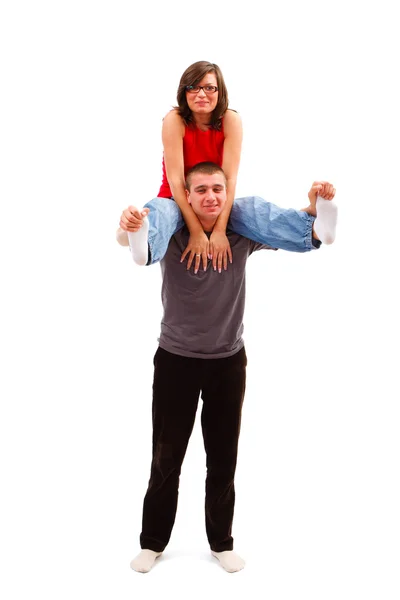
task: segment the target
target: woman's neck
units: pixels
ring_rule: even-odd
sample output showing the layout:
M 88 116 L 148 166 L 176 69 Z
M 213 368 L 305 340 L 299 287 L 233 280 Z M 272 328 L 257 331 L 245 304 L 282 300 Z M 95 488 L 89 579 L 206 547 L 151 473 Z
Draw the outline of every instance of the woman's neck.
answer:
M 211 119 L 210 120 L 210 115 L 206 114 L 202 115 L 197 115 L 192 113 L 193 115 L 193 120 L 196 126 L 201 129 L 205 130 L 209 128 Z

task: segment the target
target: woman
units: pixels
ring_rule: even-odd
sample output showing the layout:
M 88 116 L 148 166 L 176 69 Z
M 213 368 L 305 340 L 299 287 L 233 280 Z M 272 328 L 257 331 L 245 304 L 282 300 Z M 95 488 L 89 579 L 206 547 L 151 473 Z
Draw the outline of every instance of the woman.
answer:
M 157 198 L 146 204 L 143 211 L 134 213 L 127 209 L 122 213 L 117 238 L 122 245 L 128 245 L 127 231 L 134 259 L 139 264 L 151 264 L 162 259 L 166 251 L 171 236 L 186 223 L 190 233 L 189 243 L 182 256 L 182 261 L 188 256 L 187 269 L 191 267 L 193 260 L 196 273 L 201 263 L 206 270 L 208 257 L 212 259 L 214 269 L 227 268 L 228 260 L 232 261 L 232 253 L 225 233 L 229 218 L 232 230 L 256 241 L 287 250 L 304 252 L 312 249 L 313 228 L 315 205 L 298 212 L 291 209 L 281 209 L 257 197 L 237 199 L 233 205 L 242 141 L 242 128 L 240 116 L 228 107 L 228 94 L 222 74 L 217 65 L 204 61 L 199 61 L 190 66 L 182 75 L 177 94 L 178 106 L 168 113 L 163 121 L 162 136 L 164 150 L 163 165 L 163 181 Z M 195 164 L 205 161 L 214 162 L 223 168 L 227 181 L 227 201 L 225 209 L 218 219 L 210 238 L 206 236 L 187 199 L 185 187 L 185 174 Z M 319 195 L 330 201 L 334 195 L 333 186 L 321 182 Z

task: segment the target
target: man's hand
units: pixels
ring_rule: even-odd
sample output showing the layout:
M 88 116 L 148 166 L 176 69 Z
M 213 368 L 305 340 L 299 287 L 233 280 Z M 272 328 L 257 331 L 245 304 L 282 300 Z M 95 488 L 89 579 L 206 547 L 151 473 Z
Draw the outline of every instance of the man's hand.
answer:
M 119 225 L 124 231 L 129 232 L 134 232 L 138 231 L 141 227 L 143 223 L 143 219 L 148 215 L 150 209 L 146 208 L 140 210 L 133 206 L 129 206 L 128 208 L 124 210 L 121 216 Z
M 195 259 L 194 268 L 194 273 L 197 274 L 200 265 L 200 261 L 202 260 L 204 271 L 207 269 L 207 260 L 209 253 L 209 240 L 204 231 L 200 230 L 198 232 L 194 232 L 190 234 L 188 245 L 182 255 L 180 262 L 182 262 L 189 253 L 189 257 L 187 265 L 187 270 L 190 270 L 194 258 Z
M 336 191 L 332 184 L 328 182 L 321 181 L 317 181 L 313 183 L 313 184 L 308 194 L 308 197 L 312 205 L 315 205 L 316 200 L 318 195 L 327 200 L 331 200 L 334 198 Z
M 223 264 L 224 270 L 227 270 L 228 262 L 228 257 L 231 264 L 232 262 L 232 253 L 228 239 L 225 232 L 219 231 L 214 230 L 210 236 L 209 245 L 209 252 L 211 256 L 214 270 L 218 269 L 219 273 L 221 273 Z

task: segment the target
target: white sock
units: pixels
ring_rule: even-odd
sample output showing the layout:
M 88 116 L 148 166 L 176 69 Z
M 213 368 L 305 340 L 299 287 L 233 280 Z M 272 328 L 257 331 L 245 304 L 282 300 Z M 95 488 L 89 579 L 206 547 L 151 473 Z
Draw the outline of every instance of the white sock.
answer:
M 129 245 L 131 251 L 132 257 L 135 263 L 142 266 L 146 265 L 148 260 L 148 236 L 149 224 L 148 219 L 146 216 L 143 220 L 143 224 L 139 230 L 135 232 L 128 232 Z
M 245 567 L 245 561 L 233 551 L 229 551 L 217 552 L 211 551 L 212 555 L 218 559 L 222 566 L 226 571 L 231 573 L 239 571 Z
M 143 549 L 131 562 L 130 565 L 132 569 L 138 572 L 145 573 L 149 572 L 153 566 L 155 561 L 162 553 L 160 552 L 156 552 L 147 549 Z
M 322 243 L 327 244 L 332 244 L 335 239 L 335 235 L 337 219 L 337 214 L 338 210 L 336 205 L 330 200 L 326 200 L 318 196 L 316 203 L 316 208 L 317 216 L 314 222 L 314 231 Z

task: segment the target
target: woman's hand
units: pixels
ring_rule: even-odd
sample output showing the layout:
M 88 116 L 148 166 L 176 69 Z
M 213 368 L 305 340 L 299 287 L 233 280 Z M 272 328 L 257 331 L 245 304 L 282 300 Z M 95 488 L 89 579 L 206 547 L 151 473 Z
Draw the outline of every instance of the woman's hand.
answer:
M 181 257 L 181 263 L 189 253 L 189 255 L 187 266 L 187 270 L 190 269 L 194 258 L 195 259 L 194 268 L 194 273 L 197 274 L 200 264 L 201 259 L 202 261 L 205 272 L 207 268 L 207 260 L 209 253 L 209 240 L 206 234 L 201 230 L 190 233 L 189 241 L 187 246 Z
M 214 270 L 218 269 L 219 273 L 223 272 L 222 271 L 222 264 L 225 271 L 227 270 L 228 262 L 228 257 L 231 264 L 232 262 L 232 253 L 228 239 L 225 232 L 219 231 L 214 230 L 210 236 L 209 245 L 209 252 L 212 258 L 212 262 Z

